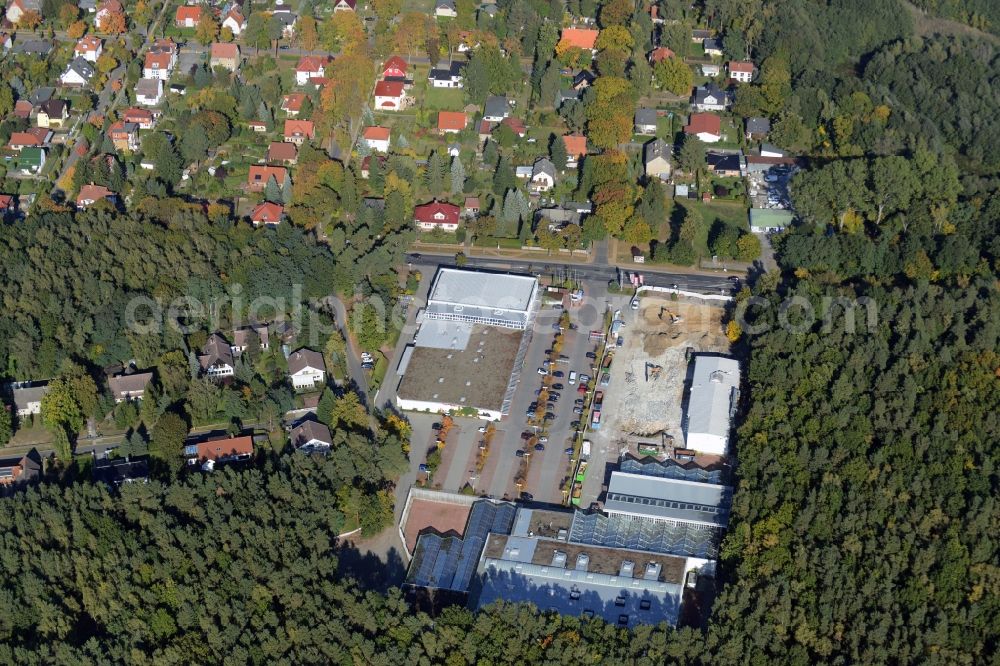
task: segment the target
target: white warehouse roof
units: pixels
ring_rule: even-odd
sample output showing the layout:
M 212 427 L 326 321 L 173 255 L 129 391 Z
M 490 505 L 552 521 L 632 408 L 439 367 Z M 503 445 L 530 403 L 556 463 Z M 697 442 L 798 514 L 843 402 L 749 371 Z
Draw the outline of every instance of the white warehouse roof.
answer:
M 538 280 L 532 276 L 494 273 L 448 268 L 440 268 L 432 287 L 424 313 L 425 318 L 473 322 L 519 329 L 526 329 L 534 303 Z
M 611 476 L 604 508 L 608 514 L 622 513 L 647 517 L 653 520 L 665 520 L 722 527 L 727 525 L 732 490 L 729 486 L 614 471 Z
M 726 455 L 732 414 L 738 399 L 740 379 L 740 366 L 735 359 L 717 356 L 695 356 L 694 367 L 686 421 L 687 446 L 695 450 L 718 455 Z

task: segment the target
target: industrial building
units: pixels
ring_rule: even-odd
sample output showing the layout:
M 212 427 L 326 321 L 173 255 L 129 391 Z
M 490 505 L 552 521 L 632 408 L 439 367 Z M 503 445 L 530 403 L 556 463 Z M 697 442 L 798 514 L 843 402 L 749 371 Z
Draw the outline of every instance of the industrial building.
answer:
M 498 420 L 508 412 L 529 339 L 523 332 L 531 324 L 539 304 L 537 278 L 530 276 L 441 268 L 430 290 L 426 307 L 418 313 L 417 320 L 420 325 L 412 343 L 402 353 L 396 372 L 401 377 L 396 393 L 396 404 L 402 410 L 437 412 L 453 411 L 474 413 L 483 418 Z
M 737 360 L 723 356 L 695 355 L 687 412 L 684 422 L 686 446 L 699 452 L 723 456 L 727 454 L 731 422 L 739 401 L 740 367 Z
M 623 472 L 612 471 L 603 510 L 610 516 L 622 516 L 637 520 L 657 522 L 684 523 L 696 526 L 724 528 L 727 524 L 732 492 L 730 487 L 717 484 Z

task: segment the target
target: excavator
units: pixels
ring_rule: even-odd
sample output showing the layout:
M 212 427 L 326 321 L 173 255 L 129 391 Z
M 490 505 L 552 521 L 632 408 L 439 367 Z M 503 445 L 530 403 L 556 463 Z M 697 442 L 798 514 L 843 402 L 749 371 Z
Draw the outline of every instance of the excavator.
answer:
M 665 306 L 661 306 L 659 315 L 659 319 L 663 320 L 665 314 L 670 318 L 670 323 L 677 324 L 683 322 L 683 318 L 679 315 Z

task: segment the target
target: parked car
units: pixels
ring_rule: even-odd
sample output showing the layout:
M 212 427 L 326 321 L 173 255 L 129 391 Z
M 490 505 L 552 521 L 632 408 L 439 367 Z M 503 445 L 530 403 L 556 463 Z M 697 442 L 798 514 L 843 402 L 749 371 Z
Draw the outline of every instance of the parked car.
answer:
M 487 429 L 487 427 L 485 426 L 481 426 L 478 428 L 478 432 L 481 433 L 485 433 Z
M 537 368 L 537 373 L 540 375 L 544 375 L 548 374 L 546 369 L 542 367 Z
M 515 456 L 520 458 L 524 457 L 525 453 L 523 449 L 519 449 L 515 451 Z
M 521 500 L 524 501 L 529 501 L 527 502 L 533 501 L 533 495 L 530 493 L 526 492 L 522 492 L 520 496 Z
M 552 389 L 559 391 L 563 390 L 564 386 L 560 383 L 556 383 L 552 385 Z
M 534 446 L 535 451 L 544 451 L 545 449 L 544 444 L 538 443 Z
M 561 394 L 553 391 L 549 393 L 549 399 L 552 400 L 558 400 L 561 396 Z
M 587 374 L 582 374 L 578 377 L 581 383 L 585 383 L 589 382 L 592 378 Z
M 587 358 L 592 359 L 596 359 L 597 357 L 596 353 L 592 352 L 587 352 L 586 355 Z
M 578 429 L 580 427 L 581 421 L 577 420 L 572 422 L 571 421 L 570 428 L 574 429 Z
M 618 336 L 617 340 L 616 341 L 616 346 L 620 348 L 621 347 L 622 347 L 624 343 L 624 339 L 623 336 Z
M 569 447 L 564 450 L 564 454 L 572 456 L 574 453 L 574 449 L 573 447 Z
M 562 378 L 566 375 L 561 371 L 557 371 L 553 373 L 553 377 L 558 378 Z
M 582 406 L 584 403 L 585 402 L 583 398 L 579 398 L 574 401 L 574 404 L 578 406 Z
M 538 438 L 538 441 L 543 444 L 548 442 L 548 438 L 544 436 Z
M 575 407 L 574 406 L 573 412 L 578 415 L 582 415 L 583 411 L 583 408 L 579 406 Z
M 521 434 L 521 438 L 524 440 L 529 440 L 533 435 L 533 433 L 529 431 L 523 431 Z
M 428 465 L 424 464 L 420 464 L 418 468 L 420 472 L 427 473 L 429 472 L 429 468 Z

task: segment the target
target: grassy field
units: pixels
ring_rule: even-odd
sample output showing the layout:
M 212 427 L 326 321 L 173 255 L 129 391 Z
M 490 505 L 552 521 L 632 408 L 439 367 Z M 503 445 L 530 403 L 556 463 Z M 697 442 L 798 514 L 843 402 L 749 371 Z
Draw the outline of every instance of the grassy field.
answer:
M 427 87 L 424 98 L 423 105 L 424 108 L 436 111 L 440 110 L 457 111 L 461 111 L 465 105 L 464 98 L 464 94 L 462 89 L 455 89 Z
M 708 246 L 709 231 L 718 220 L 727 225 L 743 231 L 749 231 L 747 207 L 743 203 L 737 202 L 726 202 L 715 200 L 707 204 L 694 201 L 686 201 L 683 205 L 699 212 L 702 216 L 705 223 L 702 227 L 701 232 L 694 242 L 696 253 L 700 256 L 707 257 L 711 256 Z

